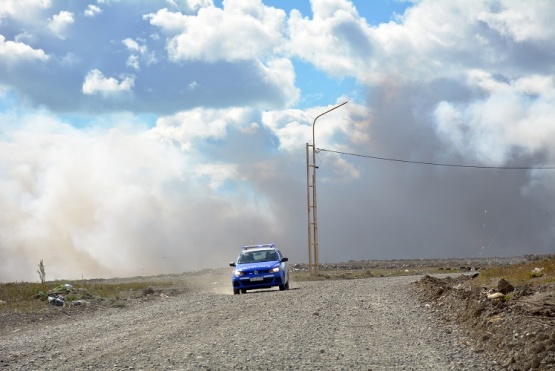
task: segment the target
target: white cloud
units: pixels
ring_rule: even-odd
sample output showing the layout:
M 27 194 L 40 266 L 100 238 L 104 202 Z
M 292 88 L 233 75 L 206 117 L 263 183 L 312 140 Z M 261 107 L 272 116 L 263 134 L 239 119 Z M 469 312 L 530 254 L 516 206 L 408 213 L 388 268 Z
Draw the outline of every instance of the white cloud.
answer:
M 183 150 L 191 150 L 194 141 L 198 139 L 221 139 L 225 137 L 228 126 L 233 126 L 238 128 L 245 124 L 249 123 L 247 118 L 252 115 L 252 111 L 246 108 L 216 109 L 207 109 L 197 108 L 192 110 L 180 112 L 174 115 L 162 117 L 157 120 L 156 126 L 153 130 L 153 133 L 165 139 L 178 143 Z
M 370 26 L 357 13 L 350 2 L 343 1 L 313 0 L 314 19 L 304 17 L 298 12 L 293 12 L 289 21 L 291 42 L 288 48 L 291 54 L 308 61 L 329 74 L 340 77 L 353 76 L 364 82 L 373 83 L 382 81 L 391 75 L 401 80 L 408 79 L 420 79 L 427 80 L 446 69 L 452 70 L 451 59 L 460 61 L 460 55 L 476 49 L 479 45 L 475 40 L 477 32 L 475 14 L 486 6 L 476 2 L 461 2 L 453 1 L 438 7 L 435 1 L 421 1 L 407 11 L 400 19 L 400 23 L 392 22 L 381 24 L 377 27 Z
M 137 55 L 133 54 L 129 56 L 127 60 L 126 65 L 136 70 L 140 70 L 140 68 L 139 59 Z
M 370 26 L 357 13 L 349 1 L 313 0 L 312 5 L 314 18 L 303 17 L 298 11 L 293 11 L 288 21 L 290 40 L 286 50 L 293 56 L 297 56 L 313 64 L 330 75 L 339 77 L 352 76 L 365 83 L 376 84 L 392 78 L 402 81 L 426 81 L 443 76 L 452 76 L 476 68 L 502 68 L 511 73 L 522 67 L 512 60 L 513 53 L 519 53 L 517 44 L 536 43 L 546 51 L 555 47 L 555 3 L 551 1 L 539 1 L 532 6 L 518 1 L 506 0 L 494 2 L 458 0 L 439 5 L 435 0 L 418 1 L 394 22 L 383 23 L 376 27 Z
M 214 163 L 207 164 L 203 164 L 198 166 L 196 170 L 197 176 L 204 178 L 208 180 L 207 184 L 210 189 L 216 191 L 223 186 L 230 180 L 239 179 L 238 170 L 236 164 Z
M 332 154 L 331 156 L 326 156 L 326 165 L 330 168 L 331 172 L 331 176 L 324 177 L 320 179 L 322 182 L 334 184 L 347 184 L 352 182 L 360 178 L 361 174 L 359 170 L 351 163 L 345 159 Z
M 555 160 L 555 145 L 552 140 L 555 136 L 555 124 L 552 119 L 555 114 L 555 85 L 552 76 L 533 76 L 520 78 L 507 82 L 496 81 L 494 77 L 482 71 L 480 79 L 470 78 L 467 83 L 473 84 L 487 93 L 487 98 L 468 103 L 440 102 L 434 113 L 439 136 L 452 151 L 473 156 L 484 163 L 503 164 L 510 160 L 515 153 L 523 152 L 530 155 L 547 150 L 551 158 Z
M 136 41 L 129 38 L 127 38 L 122 41 L 122 42 L 127 48 L 128 49 L 132 51 L 139 51 L 140 49 L 139 45 Z
M 19 20 L 26 21 L 30 21 L 40 13 L 40 11 L 47 9 L 51 7 L 51 0 L 2 0 L 2 4 L 0 7 L 0 24 L 2 23 L 2 19 L 7 17 Z
M 23 32 L 19 34 L 14 37 L 14 41 L 22 43 L 29 44 L 32 42 L 36 42 L 37 38 L 35 35 L 33 35 L 26 31 L 23 31 Z
M 162 34 L 166 36 L 166 49 L 169 60 L 177 65 L 193 62 L 207 63 L 211 67 L 221 62 L 223 67 L 238 71 L 250 70 L 255 88 L 260 90 L 260 94 L 255 93 L 256 97 L 272 96 L 272 104 L 264 100 L 265 107 L 288 105 L 295 103 L 298 99 L 300 92 L 295 85 L 295 74 L 292 62 L 280 56 L 279 49 L 285 38 L 285 11 L 264 6 L 260 0 L 239 1 L 229 0 L 223 3 L 223 9 L 212 6 L 201 8 L 196 15 L 188 15 L 163 9 L 143 17 L 152 25 L 160 28 Z M 193 79 L 205 89 L 210 87 L 203 83 L 203 79 Z M 230 74 L 229 79 L 235 78 Z
M 538 0 L 533 2 L 533 4 L 525 2 L 512 0 L 505 0 L 498 3 L 498 9 L 485 11 L 478 14 L 478 19 L 486 23 L 490 28 L 511 39 L 517 42 L 531 41 L 544 42 L 553 45 L 555 37 L 555 30 L 552 25 L 555 21 L 554 3 L 550 0 Z
M 167 0 L 167 3 L 178 10 L 188 14 L 192 14 L 198 12 L 201 8 L 212 7 L 214 6 L 213 0 Z
M 224 9 L 209 7 L 200 9 L 197 15 L 191 16 L 171 12 L 166 9 L 161 10 L 154 14 L 150 14 L 146 17 L 152 25 L 159 27 L 167 34 L 171 35 L 167 44 L 168 55 L 172 61 L 191 60 L 198 60 L 210 62 L 223 61 L 237 61 L 262 58 L 270 54 L 284 39 L 285 13 L 281 10 L 264 6 L 260 0 L 243 1 L 229 0 L 224 2 Z
M 51 31 L 54 35 L 60 39 L 65 40 L 67 36 L 67 32 L 69 25 L 74 24 L 74 17 L 73 13 L 66 11 L 59 11 L 61 12 L 55 15 L 49 20 L 49 24 L 48 26 Z
M 34 49 L 28 45 L 20 42 L 7 41 L 3 35 L 0 35 L 0 60 L 3 60 L 9 64 L 13 64 L 19 61 L 30 60 L 34 60 L 45 61 L 49 59 L 49 56 L 41 49 Z
M 155 13 L 151 13 L 143 16 L 143 20 L 149 20 L 150 24 L 161 28 L 163 32 L 170 35 L 175 34 L 182 32 L 185 28 L 186 23 L 188 19 L 188 16 L 177 12 L 172 12 L 165 8 L 159 10 Z
M 286 105 L 292 105 L 297 101 L 300 95 L 300 90 L 295 85 L 295 73 L 294 68 L 290 60 L 285 58 L 281 58 L 277 59 L 270 59 L 267 63 L 267 65 L 261 65 L 261 69 L 263 74 L 262 77 L 265 84 L 271 86 L 278 86 L 281 88 L 283 96 L 286 97 Z
M 313 19 L 326 19 L 331 18 L 335 16 L 339 13 L 347 13 L 355 17 L 358 17 L 358 13 L 355 8 L 352 2 L 347 0 L 313 0 L 311 2 L 313 14 Z
M 150 65 L 157 62 L 157 60 L 154 53 L 149 51 L 146 45 L 146 40 L 140 39 L 134 40 L 130 38 L 125 38 L 122 42 L 131 53 L 131 55 L 129 56 L 126 64 L 130 67 L 136 70 L 140 70 L 140 59 L 144 60 L 148 65 Z
M 554 78 L 552 75 L 548 76 L 534 74 L 522 77 L 517 79 L 514 84 L 516 90 L 524 94 L 549 96 L 553 94 L 554 82 Z
M 134 76 L 123 76 L 120 81 L 112 77 L 106 78 L 99 70 L 95 69 L 89 72 L 85 78 L 82 88 L 83 94 L 88 95 L 96 95 L 94 94 L 109 95 L 130 91 L 134 85 Z
M 364 106 L 352 102 L 318 118 L 314 130 L 316 146 L 320 148 L 331 148 L 339 150 L 352 143 L 360 145 L 369 141 L 368 130 L 371 120 L 369 110 Z M 280 149 L 289 152 L 304 151 L 306 143 L 312 143 L 312 128 L 315 118 L 335 105 L 323 107 L 315 107 L 305 110 L 293 109 L 263 112 L 262 123 L 271 130 L 279 140 Z M 347 144 L 343 141 L 337 142 L 337 134 L 346 136 L 348 140 Z
M 87 17 L 93 17 L 97 15 L 102 13 L 102 9 L 100 7 L 90 4 L 89 4 L 86 9 L 85 8 L 84 15 Z
M 335 2 L 318 0 L 311 3 L 315 18 L 311 19 L 302 16 L 300 12 L 293 11 L 288 21 L 289 31 L 291 41 L 287 50 L 292 54 L 308 61 L 332 76 L 356 76 L 361 75 L 363 71 L 373 66 L 372 59 L 373 50 L 371 30 L 365 20 L 359 17 L 351 3 L 346 1 L 339 1 Z
M 311 139 L 309 140 L 311 134 L 309 123 L 311 118 L 308 112 L 296 109 L 289 109 L 284 111 L 274 111 L 264 112 L 262 119 L 263 124 L 270 128 L 279 140 L 279 145 L 280 149 L 288 151 L 299 151 L 307 142 L 311 142 Z
M 467 72 L 467 84 L 473 87 L 478 87 L 483 90 L 488 92 L 492 92 L 506 90 L 510 87 L 504 82 L 496 80 L 491 74 L 483 70 L 474 69 Z

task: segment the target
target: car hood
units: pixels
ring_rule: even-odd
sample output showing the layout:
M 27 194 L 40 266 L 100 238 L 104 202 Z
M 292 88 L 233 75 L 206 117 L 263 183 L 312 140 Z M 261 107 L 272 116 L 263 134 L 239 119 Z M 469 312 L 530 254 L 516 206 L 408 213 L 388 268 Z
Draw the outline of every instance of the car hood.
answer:
M 268 270 L 275 267 L 280 265 L 280 262 L 276 261 L 271 261 L 273 262 L 263 262 L 253 263 L 241 264 L 237 265 L 236 269 L 239 270 L 244 271 L 257 270 L 255 269 L 264 270 Z

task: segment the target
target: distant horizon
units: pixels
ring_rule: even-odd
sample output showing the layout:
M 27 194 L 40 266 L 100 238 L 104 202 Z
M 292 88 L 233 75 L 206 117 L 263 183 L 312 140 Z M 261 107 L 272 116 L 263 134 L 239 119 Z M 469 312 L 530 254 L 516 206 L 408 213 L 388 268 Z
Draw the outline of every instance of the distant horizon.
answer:
M 526 254 L 526 255 L 498 257 L 488 257 L 484 256 L 478 257 L 461 257 L 439 258 L 413 258 L 385 259 L 368 259 L 333 262 L 320 262 L 319 266 L 334 265 L 346 265 L 360 263 L 399 262 L 432 261 L 442 262 L 447 261 L 470 260 L 474 262 L 484 260 L 499 259 L 503 261 L 497 263 L 500 265 L 512 263 L 509 261 L 516 259 L 531 262 L 543 259 L 555 257 L 555 254 L 544 254 L 540 255 L 532 254 Z M 103 277 L 98 277 L 64 278 L 48 279 L 48 275 L 45 282 L 69 281 L 76 282 L 82 280 L 87 281 L 102 280 L 125 280 L 129 279 L 142 278 L 166 276 L 180 276 L 200 273 L 206 271 L 227 271 L 231 274 L 233 268 L 223 265 L 220 267 L 210 267 L 191 270 L 187 270 L 182 272 L 176 272 L 156 273 L 149 275 L 121 276 Z M 298 262 L 290 261 L 290 268 L 294 268 L 297 265 L 301 265 L 308 270 L 308 262 Z M 38 279 L 34 281 L 17 280 L 13 281 L 0 281 L 1 284 L 12 283 L 30 283 L 39 281 Z M 458 269 L 461 267 L 449 267 L 452 269 Z M 538 259 L 530 259 L 527 257 L 535 257 Z M 484 268 L 482 267 L 469 267 L 472 268 Z

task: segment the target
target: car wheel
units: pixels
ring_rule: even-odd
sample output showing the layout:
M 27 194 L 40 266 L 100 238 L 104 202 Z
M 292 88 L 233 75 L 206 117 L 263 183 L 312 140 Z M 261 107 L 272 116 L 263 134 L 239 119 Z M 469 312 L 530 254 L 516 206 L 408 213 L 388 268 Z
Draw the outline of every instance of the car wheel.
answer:
M 288 290 L 289 290 L 289 281 L 288 279 L 285 285 L 285 289 Z
M 282 291 L 286 289 L 286 285 L 284 283 L 283 285 L 279 285 L 279 290 Z
M 246 294 L 247 290 L 246 289 L 242 289 L 240 290 L 241 294 Z
M 238 289 L 233 289 L 234 296 L 235 295 L 236 295 L 240 294 L 240 290 Z

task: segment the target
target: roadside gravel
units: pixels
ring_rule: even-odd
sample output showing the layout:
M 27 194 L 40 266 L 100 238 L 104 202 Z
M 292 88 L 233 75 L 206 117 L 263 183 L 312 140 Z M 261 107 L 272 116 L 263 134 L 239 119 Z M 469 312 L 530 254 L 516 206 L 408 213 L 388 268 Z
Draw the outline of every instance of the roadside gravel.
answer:
M 52 322 L 22 325 L 0 334 L 0 369 L 21 370 L 46 369 L 72 370 L 81 369 L 150 370 L 157 369 L 180 370 L 218 370 L 222 369 L 257 370 L 502 370 L 486 354 L 472 348 L 464 335 L 457 326 L 440 320 L 429 307 L 420 303 L 410 288 L 410 283 L 419 280 L 420 276 L 406 276 L 352 280 L 291 283 L 291 290 L 249 292 L 245 295 L 230 295 L 227 288 L 220 290 L 196 290 L 182 295 L 135 303 L 124 308 L 112 308 Z M 207 281 L 213 282 L 216 278 L 207 277 Z

